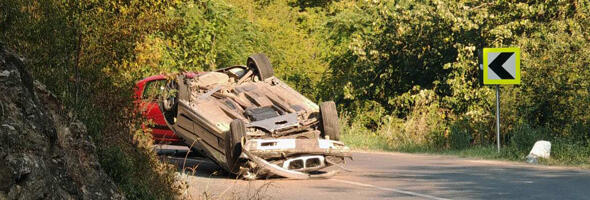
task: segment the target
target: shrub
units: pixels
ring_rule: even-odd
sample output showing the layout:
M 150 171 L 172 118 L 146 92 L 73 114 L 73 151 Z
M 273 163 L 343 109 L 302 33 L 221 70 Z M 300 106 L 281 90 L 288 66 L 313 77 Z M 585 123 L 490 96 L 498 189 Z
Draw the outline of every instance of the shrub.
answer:
M 358 101 L 351 106 L 356 114 L 353 119 L 355 123 L 363 124 L 367 128 L 371 130 L 377 130 L 382 123 L 382 119 L 384 118 L 385 110 L 380 104 L 374 101 Z
M 470 146 L 472 140 L 472 136 L 471 134 L 472 130 L 469 125 L 469 121 L 462 119 L 464 120 L 459 120 L 454 123 L 450 126 L 449 137 L 448 142 L 449 140 L 449 147 L 452 149 L 459 150 L 464 149 Z
M 586 164 L 590 163 L 590 147 L 586 145 L 580 145 L 580 143 L 573 140 L 569 138 L 556 138 L 552 144 L 551 161 L 564 164 L 570 164 L 577 165 L 586 163 Z
M 427 148 L 441 149 L 445 148 L 445 134 L 448 128 L 447 121 L 449 114 L 448 110 L 444 109 L 439 106 L 439 100 L 433 90 L 420 90 L 409 97 L 413 105 L 410 110 L 412 111 L 407 117 L 405 124 L 404 131 L 416 145 L 429 147 Z M 407 95 L 405 94 L 401 96 Z
M 351 119 L 348 113 L 341 113 L 339 119 L 341 130 L 342 138 L 340 139 L 352 148 L 368 150 L 392 150 L 392 146 L 389 142 L 390 140 L 382 135 L 380 131 L 372 131 L 367 128 L 361 121 Z
M 516 156 L 520 157 L 524 157 L 533 146 L 536 141 L 541 140 L 550 140 L 550 130 L 544 127 L 534 128 L 529 125 L 525 123 L 520 125 L 513 131 L 509 133 L 510 138 L 510 142 L 509 146 L 513 152 L 512 153 Z

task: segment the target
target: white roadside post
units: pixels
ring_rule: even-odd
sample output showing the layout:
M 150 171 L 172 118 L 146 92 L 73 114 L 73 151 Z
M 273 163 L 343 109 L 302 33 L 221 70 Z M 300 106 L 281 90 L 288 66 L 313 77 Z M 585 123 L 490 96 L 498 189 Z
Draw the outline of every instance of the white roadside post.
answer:
M 550 158 L 551 147 L 551 143 L 549 141 L 539 140 L 534 145 L 530 152 L 527 156 L 526 159 L 528 163 L 538 164 L 538 158 L 542 158 L 546 159 Z
M 507 84 L 520 84 L 521 80 L 520 71 L 520 48 L 483 48 L 483 81 L 485 85 L 496 85 L 496 127 L 497 151 L 500 152 L 500 85 Z

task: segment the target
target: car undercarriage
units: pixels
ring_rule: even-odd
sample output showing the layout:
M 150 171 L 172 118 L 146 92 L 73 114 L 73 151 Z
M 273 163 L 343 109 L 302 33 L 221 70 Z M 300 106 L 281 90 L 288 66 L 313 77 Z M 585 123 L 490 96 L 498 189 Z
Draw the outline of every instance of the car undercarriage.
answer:
M 263 177 L 278 176 L 294 179 L 303 179 L 319 177 L 328 177 L 336 174 L 341 170 L 346 158 L 351 158 L 350 151 L 339 139 L 338 115 L 334 102 L 330 101 L 316 104 L 290 87 L 275 76 L 269 60 L 264 54 L 256 54 L 249 57 L 245 66 L 233 66 L 215 71 L 195 74 L 178 74 L 170 77 L 159 105 L 168 125 L 192 149 L 208 157 L 226 170 L 247 179 L 255 179 Z

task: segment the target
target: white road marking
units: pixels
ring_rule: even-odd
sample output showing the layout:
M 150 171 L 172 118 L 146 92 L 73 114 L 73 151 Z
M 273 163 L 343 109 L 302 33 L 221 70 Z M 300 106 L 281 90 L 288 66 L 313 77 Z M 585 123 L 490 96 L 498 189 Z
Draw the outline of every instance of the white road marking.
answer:
M 420 197 L 428 199 L 439 200 L 447 200 L 449 199 L 437 197 L 429 195 L 408 191 L 391 188 L 380 187 L 378 186 L 363 183 L 351 181 L 336 179 L 328 179 L 330 180 L 343 183 L 360 186 L 378 189 L 381 190 L 394 192 L 407 195 Z

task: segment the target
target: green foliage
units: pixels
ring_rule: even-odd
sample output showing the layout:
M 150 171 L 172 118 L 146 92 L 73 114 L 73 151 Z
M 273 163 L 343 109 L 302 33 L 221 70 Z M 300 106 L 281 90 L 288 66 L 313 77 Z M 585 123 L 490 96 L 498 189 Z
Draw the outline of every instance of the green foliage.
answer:
M 364 2 L 334 2 L 326 6 L 329 18 L 326 26 L 330 31 L 327 36 L 334 51 L 330 57 L 330 75 L 326 77 L 324 96 L 332 96 L 354 115 L 365 115 L 366 111 L 354 112 L 362 102 L 377 102 L 387 111 L 384 115 L 392 114 L 402 118 L 416 130 L 422 130 L 416 112 L 425 108 L 415 103 L 411 96 L 422 89 L 435 91 L 436 103 L 442 109 L 434 112 L 439 115 L 456 116 L 451 118 L 464 125 L 449 130 L 439 123 L 422 123 L 449 131 L 450 135 L 445 137 L 453 148 L 469 138 L 470 143 L 486 145 L 494 141 L 494 91 L 480 83 L 476 50 L 483 47 L 504 47 L 517 46 L 522 49 L 522 69 L 523 83 L 518 86 L 502 87 L 502 142 L 511 142 L 511 134 L 523 124 L 529 124 L 534 129 L 546 127 L 558 138 L 570 136 L 562 130 L 574 124 L 586 124 L 590 115 L 586 112 L 589 100 L 588 85 L 590 81 L 587 56 L 590 38 L 588 32 L 590 7 L 588 1 L 576 1 L 569 3 L 559 1 L 521 2 L 503 1 L 497 2 L 431 1 L 416 2 L 410 1 L 384 1 Z
M 324 12 L 320 9 L 300 11 L 299 9 L 291 6 L 288 1 L 264 1 L 242 0 L 231 0 L 230 3 L 240 10 L 241 16 L 247 19 L 259 31 L 263 33 L 255 36 L 267 47 L 259 48 L 259 51 L 264 51 L 270 58 L 277 76 L 311 99 L 319 99 L 318 93 L 324 88 L 318 87 L 323 80 L 323 75 L 328 68 L 328 64 L 324 59 L 328 56 L 329 48 L 325 42 L 323 35 L 324 28 L 323 24 L 325 19 Z
M 124 60 L 131 58 L 136 41 L 155 30 L 163 30 L 170 26 L 167 21 L 160 18 L 170 6 L 174 6 L 178 2 L 142 1 L 54 1 L 17 1 L 9 0 L 0 2 L 2 10 L 9 11 L 2 14 L 0 34 L 0 40 L 23 56 L 35 78 L 46 84 L 51 91 L 86 124 L 92 137 L 102 151 L 98 154 L 101 164 L 129 199 L 168 198 L 176 194 L 171 183 L 172 172 L 162 164 L 154 161 L 155 154 L 145 149 L 137 149 L 135 144 L 130 141 L 130 135 L 136 132 L 128 126 L 137 124 L 132 114 L 131 93 L 131 84 L 136 80 L 124 79 L 117 79 L 121 76 L 111 76 L 121 71 L 120 64 Z
M 448 70 L 443 67 L 445 63 L 454 62 L 458 50 L 454 46 L 455 42 L 452 37 L 451 23 L 445 23 L 443 13 L 437 11 L 437 7 L 431 3 L 421 4 L 386 2 L 373 3 L 369 2 L 350 4 L 342 2 L 343 6 L 338 6 L 334 17 L 327 26 L 334 30 L 330 38 L 334 40 L 337 51 L 331 60 L 332 78 L 330 83 L 333 93 L 339 100 L 344 102 L 369 99 L 377 101 L 390 110 L 397 107 L 393 98 L 417 86 L 428 88 L 432 88 L 443 79 Z M 399 113 L 402 118 L 406 113 Z M 341 89 L 342 84 L 347 86 Z
M 339 117 L 339 122 L 341 125 L 341 141 L 345 142 L 349 146 L 354 149 L 373 150 L 379 150 L 383 151 L 394 150 L 394 149 L 388 139 L 377 132 L 369 129 L 364 126 L 364 124 L 356 120 L 352 119 L 351 120 L 347 114 L 341 114 Z
M 469 122 L 465 120 L 459 120 L 454 123 L 454 124 L 450 126 L 449 137 L 449 145 L 450 149 L 461 150 L 469 147 L 471 143 L 471 138 L 472 134 L 471 133 L 472 131 L 469 126 Z
M 556 164 L 579 165 L 586 165 L 587 167 L 590 160 L 590 147 L 587 145 L 581 145 L 566 138 L 556 138 L 552 144 L 551 159 L 543 161 L 549 164 Z
M 511 138 L 510 139 L 510 147 L 513 153 L 519 157 L 523 157 L 527 155 L 532 147 L 536 141 L 541 140 L 549 140 L 549 131 L 544 128 L 531 128 L 529 124 L 524 124 L 519 126 L 510 134 Z
M 35 77 L 45 84 L 87 124 L 90 133 L 103 151 L 99 155 L 103 165 L 129 199 L 169 198 L 175 191 L 171 183 L 171 170 L 157 160 L 150 148 L 151 138 L 140 136 L 148 134 L 137 130 L 140 118 L 133 115 L 131 102 L 133 82 L 149 75 L 179 71 L 208 70 L 239 64 L 244 64 L 248 55 L 259 52 L 266 52 L 273 62 L 276 74 L 310 97 L 317 99 L 317 86 L 328 64 L 319 58 L 323 55 L 315 37 L 307 34 L 320 24 L 313 16 L 303 14 L 283 1 L 272 1 L 262 4 L 252 1 L 234 1 L 230 3 L 221 1 L 114 1 L 106 0 L 74 2 L 52 0 L 44 1 L 21 1 L 9 0 L 0 2 L 2 11 L 0 15 L 0 39 L 26 58 Z
M 150 156 L 142 153 L 131 153 L 118 147 L 113 146 L 99 152 L 101 166 L 105 167 L 105 172 L 118 184 L 120 189 L 125 192 L 127 198 L 132 199 L 172 199 L 171 187 L 174 184 L 171 177 L 163 178 L 156 176 L 160 173 L 162 173 L 157 166 L 153 166 L 149 163 L 154 162 L 149 160 Z M 172 170 L 170 169 L 165 169 L 169 174 Z
M 424 146 L 429 148 L 440 149 L 445 148 L 446 144 L 445 134 L 448 126 L 447 119 L 450 117 L 448 111 L 440 107 L 438 98 L 433 90 L 415 90 L 410 92 L 416 94 L 405 94 L 401 97 L 407 97 L 412 104 L 414 105 L 411 113 L 407 116 L 404 127 L 405 134 L 411 136 L 407 139 L 415 145 Z
M 357 101 L 353 106 L 358 109 L 353 112 L 356 113 L 364 113 L 361 115 L 356 115 L 354 121 L 363 125 L 367 128 L 371 130 L 375 130 L 379 128 L 382 124 L 382 120 L 386 114 L 386 110 L 378 103 L 374 101 Z
M 115 1 L 111 0 L 59 1 L 5 0 L 0 3 L 0 39 L 26 58 L 35 77 L 45 84 L 69 107 L 75 110 L 105 151 L 100 156 L 104 166 L 130 198 L 162 197 L 155 188 L 168 186 L 144 185 L 148 182 L 166 183 L 169 177 L 163 167 L 153 160 L 154 156 L 146 147 L 151 139 L 137 136 L 138 117 L 130 114 L 133 83 L 146 76 L 181 71 L 211 70 L 245 63 L 248 55 L 262 51 L 270 57 L 277 76 L 313 100 L 335 100 L 343 114 L 343 140 L 364 149 L 431 150 L 462 149 L 481 145 L 481 152 L 489 152 L 487 147 L 496 140 L 494 125 L 495 97 L 493 88 L 481 84 L 477 61 L 477 49 L 484 47 L 521 47 L 522 85 L 502 87 L 502 142 L 509 145 L 505 155 L 514 158 L 525 154 L 535 140 L 541 138 L 554 141 L 554 158 L 561 161 L 587 162 L 590 127 L 590 56 L 590 2 L 586 0 L 563 1 L 553 0 L 531 1 L 362 1 L 239 0 L 168 1 L 144 0 Z M 159 169 L 162 175 L 136 177 L 135 167 L 142 173 L 153 173 L 148 169 Z
M 437 102 L 435 93 L 431 90 L 416 90 L 411 93 L 404 94 L 402 98 L 412 103 L 415 107 L 405 120 L 392 115 L 386 115 L 384 108 L 376 107 L 380 104 L 373 102 L 365 102 L 364 106 L 360 107 L 363 114 L 357 114 L 352 117 L 348 114 L 343 115 L 345 121 L 340 123 L 345 126 L 342 131 L 344 135 L 349 134 L 358 134 L 358 136 L 344 136 L 349 140 L 362 138 L 361 142 L 349 141 L 354 144 L 353 147 L 360 146 L 365 149 L 397 150 L 408 151 L 437 150 L 446 149 L 449 143 L 447 135 L 448 126 L 447 121 L 453 116 L 448 116 L 443 113 L 449 113 L 439 107 Z M 372 148 L 358 144 L 376 144 L 378 147 Z M 385 143 L 389 147 L 379 147 Z
M 111 147 L 107 149 L 100 152 L 104 155 L 101 155 L 102 158 L 101 163 L 105 168 L 107 173 L 112 177 L 115 182 L 120 183 L 125 183 L 129 179 L 129 175 L 132 170 L 131 166 L 132 164 L 130 158 L 126 157 L 124 153 L 121 149 L 115 147 Z

